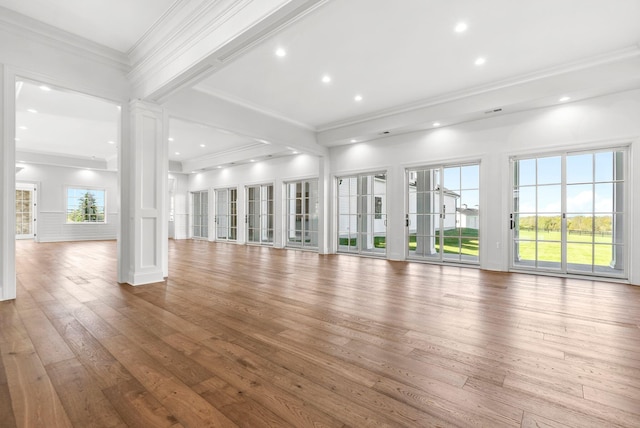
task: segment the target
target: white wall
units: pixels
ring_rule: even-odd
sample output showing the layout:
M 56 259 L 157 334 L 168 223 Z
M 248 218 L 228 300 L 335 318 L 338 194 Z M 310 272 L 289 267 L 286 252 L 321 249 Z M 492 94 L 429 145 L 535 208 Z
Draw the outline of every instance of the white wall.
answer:
M 47 242 L 93 240 L 107 240 L 116 239 L 120 219 L 119 206 L 119 199 L 116 172 L 91 170 L 32 164 L 25 164 L 23 169 L 15 175 L 18 182 L 38 183 L 38 189 L 36 213 L 37 217 L 37 232 L 36 241 L 41 242 Z M 66 187 L 106 189 L 106 223 L 70 224 L 66 223 Z
M 170 196 L 173 196 L 174 200 L 174 239 L 186 239 L 190 237 L 188 212 L 189 214 L 189 175 L 178 173 L 170 173 L 168 178 L 175 180 L 174 188 L 170 190 Z
M 126 76 L 125 59 L 122 54 L 96 44 L 59 32 L 55 32 L 60 36 L 54 39 L 45 33 L 35 32 L 22 28 L 20 24 L 4 21 L 0 27 L 0 63 L 13 67 L 18 75 L 36 79 L 52 85 L 58 85 L 79 91 L 104 96 L 113 100 L 126 99 L 129 89 L 129 84 Z M 36 22 L 28 25 L 41 25 Z
M 254 163 L 194 174 L 189 177 L 189 191 L 209 190 L 210 199 L 209 208 L 209 239 L 214 241 L 215 231 L 213 220 L 215 211 L 214 196 L 214 190 L 220 188 L 238 187 L 238 243 L 246 243 L 246 233 L 244 220 L 246 212 L 246 203 L 245 186 L 249 185 L 274 183 L 275 230 L 274 247 L 284 247 L 283 235 L 284 231 L 284 203 L 283 184 L 290 181 L 309 178 L 318 178 L 319 170 L 319 160 L 316 156 L 300 154 L 298 155 L 272 159 Z
M 406 212 L 405 167 L 474 161 L 481 161 L 481 176 L 480 225 L 481 229 L 480 260 L 482 269 L 508 270 L 508 217 L 511 195 L 509 191 L 509 157 L 513 155 L 542 153 L 563 150 L 576 150 L 625 144 L 630 146 L 629 191 L 632 200 L 629 209 L 632 216 L 629 225 L 640 223 L 640 197 L 633 198 L 640 188 L 640 175 L 633 170 L 640 171 L 640 156 L 633 156 L 640 148 L 640 89 L 563 105 L 514 114 L 505 114 L 485 120 L 475 121 L 438 129 L 388 137 L 370 142 L 332 148 L 329 153 L 332 177 L 358 172 L 388 170 L 388 234 L 387 249 L 389 259 L 405 260 L 405 230 L 403 220 Z M 633 283 L 640 284 L 640 227 L 634 227 L 628 235 L 631 257 L 630 269 L 639 266 L 629 274 Z

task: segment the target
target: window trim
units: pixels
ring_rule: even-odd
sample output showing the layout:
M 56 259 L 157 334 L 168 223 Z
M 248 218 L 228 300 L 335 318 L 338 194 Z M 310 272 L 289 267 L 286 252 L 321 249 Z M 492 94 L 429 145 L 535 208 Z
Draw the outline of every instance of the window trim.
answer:
M 107 224 L 108 222 L 107 208 L 108 204 L 107 199 L 107 188 L 89 186 L 67 185 L 65 189 L 64 195 L 65 199 L 64 205 L 65 209 L 64 211 L 65 215 L 65 224 L 74 225 L 85 224 Z M 99 191 L 103 192 L 104 196 L 104 203 L 103 207 L 104 221 L 85 221 L 79 222 L 69 221 L 69 210 L 68 206 L 69 200 L 69 190 L 73 189 L 75 190 L 92 191 Z
M 515 185 L 513 173 L 513 164 L 517 161 L 559 156 L 562 160 L 562 169 L 566 169 L 565 163 L 568 156 L 584 154 L 593 154 L 620 151 L 624 152 L 624 166 L 623 181 L 624 185 L 623 198 L 623 212 L 624 216 L 623 225 L 625 230 L 630 231 L 633 207 L 629 199 L 633 192 L 633 184 L 631 179 L 632 157 L 632 148 L 631 143 L 624 143 L 613 141 L 609 144 L 601 143 L 592 146 L 588 145 L 584 147 L 569 147 L 565 149 L 529 151 L 513 154 L 508 157 L 509 165 L 509 194 L 507 208 L 507 217 L 513 213 L 513 204 L 512 193 Z M 514 265 L 513 231 L 508 228 L 508 264 L 507 271 L 513 272 L 561 277 L 586 279 L 590 278 L 615 282 L 628 282 L 632 275 L 631 233 L 627 233 L 627 239 L 623 244 L 625 253 L 624 260 L 624 273 L 619 276 L 613 276 L 606 273 L 592 272 L 581 273 L 574 271 L 542 269 L 538 268 L 530 268 Z M 566 176 L 562 175 L 563 199 L 566 189 Z M 566 245 L 568 241 L 564 240 L 562 245 Z

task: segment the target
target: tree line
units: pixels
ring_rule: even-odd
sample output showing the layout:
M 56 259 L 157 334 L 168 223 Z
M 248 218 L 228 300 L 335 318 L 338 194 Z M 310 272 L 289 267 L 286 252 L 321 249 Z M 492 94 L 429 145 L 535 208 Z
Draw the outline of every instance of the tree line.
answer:
M 567 230 L 571 231 L 592 233 L 592 232 L 604 234 L 612 232 L 612 216 L 575 216 L 567 218 Z M 535 229 L 537 217 L 538 229 L 548 231 L 560 231 L 561 225 L 561 216 L 528 216 L 519 218 L 519 228 L 522 230 L 531 230 Z

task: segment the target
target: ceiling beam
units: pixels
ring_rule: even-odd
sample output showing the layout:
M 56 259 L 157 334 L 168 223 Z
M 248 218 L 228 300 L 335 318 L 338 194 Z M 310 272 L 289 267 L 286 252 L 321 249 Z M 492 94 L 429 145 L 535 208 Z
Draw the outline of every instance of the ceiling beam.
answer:
M 139 45 L 130 55 L 134 62 L 133 68 L 129 75 L 135 98 L 158 102 L 163 102 L 171 95 L 182 89 L 193 85 L 288 23 L 294 21 L 328 0 L 222 0 L 217 2 L 201 1 L 199 7 L 190 9 L 186 16 L 180 8 L 166 18 L 166 25 L 157 27 L 169 27 L 170 31 L 150 35 L 149 40 Z M 185 7 L 192 6 L 193 2 L 185 2 Z

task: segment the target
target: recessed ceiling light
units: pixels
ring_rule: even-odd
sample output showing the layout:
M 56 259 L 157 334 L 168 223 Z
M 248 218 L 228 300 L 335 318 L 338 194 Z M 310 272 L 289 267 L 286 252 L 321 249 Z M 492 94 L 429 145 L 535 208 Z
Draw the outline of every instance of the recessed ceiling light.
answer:
M 216 168 L 221 169 L 223 168 L 223 166 L 219 166 Z
M 35 113 L 33 114 L 38 113 L 38 111 L 34 109 L 30 108 L 31 109 L 27 109 L 27 112 L 33 113 Z
M 464 22 L 460 22 L 455 26 L 454 31 L 458 33 L 461 33 L 466 31 L 468 27 L 466 23 Z
M 250 162 L 257 162 L 253 159 L 251 159 Z
M 323 75 L 322 80 L 323 83 L 330 83 L 332 79 L 331 78 L 329 75 Z
M 281 57 L 285 57 L 287 53 L 286 53 L 285 49 L 281 48 L 278 48 L 275 52 L 276 56 Z
M 355 143 L 358 141 L 355 139 L 351 139 L 350 141 L 351 143 Z
M 434 127 L 439 127 L 441 124 L 439 122 L 435 122 L 431 125 Z
M 180 155 L 180 152 L 175 152 L 175 155 Z
M 193 174 L 195 174 L 199 172 L 195 170 L 190 172 Z
M 201 147 L 203 148 L 207 146 L 204 144 L 200 144 L 200 148 Z
M 173 142 L 174 140 L 174 138 L 170 137 L 168 139 L 169 142 Z
M 357 94 L 354 98 L 354 100 L 357 102 L 359 102 L 363 100 L 363 97 L 362 96 L 358 94 L 358 96 Z
M 39 88 L 44 91 L 51 91 L 51 88 L 45 85 L 41 85 Z
M 19 129 L 23 130 L 27 130 L 28 128 L 25 126 L 19 126 Z
M 564 96 L 559 99 L 559 102 L 565 102 L 570 100 L 571 98 L 567 96 Z
M 116 143 L 113 141 L 108 141 L 108 144 L 114 145 Z
M 293 151 L 292 154 L 295 154 L 293 155 L 298 154 L 301 152 L 295 151 Z
M 479 66 L 485 64 L 486 62 L 486 58 L 482 57 L 478 57 L 475 61 L 475 65 Z

